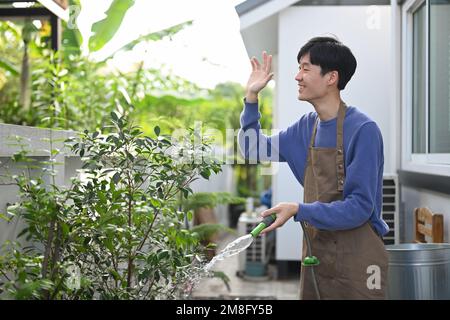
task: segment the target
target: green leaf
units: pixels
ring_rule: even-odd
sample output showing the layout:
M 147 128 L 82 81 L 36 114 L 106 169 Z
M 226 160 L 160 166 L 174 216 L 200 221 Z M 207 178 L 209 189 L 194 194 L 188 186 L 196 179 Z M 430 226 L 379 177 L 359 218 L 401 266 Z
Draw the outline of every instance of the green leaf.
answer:
M 166 250 L 161 251 L 158 255 L 158 260 L 161 260 L 166 258 L 169 257 L 169 252 Z
M 150 199 L 150 201 L 153 207 L 154 206 L 155 208 L 159 208 L 161 206 L 161 202 L 157 199 L 154 198 Z
M 107 17 L 93 24 L 91 30 L 93 34 L 89 40 L 89 50 L 92 52 L 100 50 L 105 44 L 111 40 L 118 30 L 121 24 L 126 13 L 134 4 L 136 0 L 114 0 L 107 11 L 105 13 Z
M 120 178 L 120 173 L 118 172 L 116 172 L 113 177 L 112 179 L 115 184 L 117 184 L 119 182 Z
M 69 22 L 64 24 L 62 36 L 62 43 L 63 51 L 68 54 L 71 54 L 79 56 L 81 54 L 82 36 L 77 25 L 76 20 L 80 9 L 81 11 L 81 5 L 78 0 L 69 0 L 69 9 L 70 9 L 69 13 L 70 17 L 69 18 Z M 77 8 L 73 11 L 72 8 Z
M 159 126 L 155 126 L 154 129 L 155 134 L 158 136 L 159 136 L 160 132 L 160 127 Z
M 26 234 L 29 230 L 28 226 L 27 228 L 24 228 L 17 236 L 17 238 L 19 238 Z
M 69 226 L 65 223 L 62 223 L 61 226 L 63 234 L 66 236 L 69 234 L 70 230 Z
M 116 113 L 115 112 L 111 112 L 110 114 L 113 121 L 117 122 L 119 118 L 118 117 Z
M 110 269 L 109 271 L 111 275 L 112 275 L 115 280 L 121 280 L 120 274 L 116 271 L 114 269 Z
M 211 174 L 209 169 L 206 169 L 202 171 L 201 170 L 200 174 L 203 178 L 208 179 L 209 179 L 210 175 Z
M 172 36 L 187 26 L 192 25 L 192 21 L 188 21 L 177 25 L 155 32 L 139 36 L 138 38 L 130 42 L 114 52 L 104 60 L 111 58 L 118 52 L 123 51 L 128 51 L 132 50 L 137 45 L 142 42 L 151 41 L 157 41 L 162 39 L 167 36 Z
M 4 214 L 0 213 L 0 219 L 4 220 L 8 222 L 12 221 L 11 220 L 11 217 L 9 217 Z
M 133 136 L 138 136 L 142 134 L 143 132 L 138 128 L 137 128 L 133 130 L 132 129 L 131 134 Z
M 0 58 L 0 68 L 4 69 L 10 72 L 14 75 L 16 76 L 19 75 L 19 70 L 8 61 L 5 58 L 1 57 Z
M 130 161 L 134 161 L 134 156 L 129 152 L 125 150 L 126 155 L 127 157 Z
M 84 237 L 83 244 L 83 245 L 87 247 L 88 246 L 89 246 L 91 239 L 90 237 L 86 237 L 85 239 Z

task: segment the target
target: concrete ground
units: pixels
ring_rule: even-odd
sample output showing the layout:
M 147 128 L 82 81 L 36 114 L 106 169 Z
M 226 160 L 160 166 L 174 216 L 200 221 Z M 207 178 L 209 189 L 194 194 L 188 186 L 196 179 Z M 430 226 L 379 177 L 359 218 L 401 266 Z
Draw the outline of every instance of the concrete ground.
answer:
M 206 278 L 201 280 L 192 293 L 192 298 L 197 299 L 216 299 L 235 300 L 239 299 L 248 300 L 272 299 L 283 300 L 297 300 L 299 297 L 299 277 L 293 277 L 293 279 L 283 280 L 268 279 L 264 280 L 250 278 L 251 280 L 245 279 L 237 276 L 238 266 L 238 259 L 239 255 L 235 255 L 218 262 L 212 270 L 221 271 L 229 277 L 230 281 L 230 291 L 228 291 L 226 286 L 222 280 L 218 278 Z M 220 252 L 226 245 L 237 237 L 236 235 L 226 235 L 221 237 L 218 243 L 217 252 Z

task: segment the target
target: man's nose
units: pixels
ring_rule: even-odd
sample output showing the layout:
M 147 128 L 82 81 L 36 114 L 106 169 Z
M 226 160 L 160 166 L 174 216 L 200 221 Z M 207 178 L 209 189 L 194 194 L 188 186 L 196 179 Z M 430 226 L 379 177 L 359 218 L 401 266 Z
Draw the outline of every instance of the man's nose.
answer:
M 295 77 L 296 82 L 297 81 L 300 81 L 302 78 L 301 72 L 298 72 Z

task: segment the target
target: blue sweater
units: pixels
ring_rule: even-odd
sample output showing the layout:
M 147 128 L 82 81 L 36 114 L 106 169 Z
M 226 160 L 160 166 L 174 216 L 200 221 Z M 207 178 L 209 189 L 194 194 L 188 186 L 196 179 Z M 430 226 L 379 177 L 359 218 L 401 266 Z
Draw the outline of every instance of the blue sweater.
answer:
M 344 139 L 345 181 L 342 200 L 325 203 L 317 201 L 312 203 L 300 203 L 298 212 L 294 217 L 294 221 L 305 221 L 319 229 L 328 230 L 343 230 L 350 229 L 363 225 L 368 219 L 379 235 L 384 235 L 390 230 L 381 217 L 383 169 L 384 164 L 383 145 L 382 135 L 376 123 L 355 107 L 349 106 L 346 112 L 343 131 Z M 299 183 L 303 186 L 304 173 L 306 166 L 308 148 L 314 124 L 318 116 L 316 112 L 311 112 L 302 116 L 299 120 L 289 127 L 272 136 L 266 136 L 260 130 L 258 103 L 245 103 L 244 109 L 241 115 L 241 128 L 238 135 L 240 151 L 246 159 L 257 161 L 276 161 L 287 162 Z M 336 148 L 336 134 L 337 118 L 326 121 L 319 121 L 315 141 L 315 147 Z

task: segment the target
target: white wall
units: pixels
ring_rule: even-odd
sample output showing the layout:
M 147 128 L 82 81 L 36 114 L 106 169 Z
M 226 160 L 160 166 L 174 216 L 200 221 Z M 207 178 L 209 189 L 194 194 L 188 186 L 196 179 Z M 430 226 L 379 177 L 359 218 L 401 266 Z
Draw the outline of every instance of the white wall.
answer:
M 233 168 L 230 164 L 226 164 L 222 166 L 222 171 L 217 174 L 212 173 L 209 179 L 207 180 L 201 177 L 193 182 L 190 186 L 194 192 L 228 192 L 234 194 L 235 188 L 235 182 Z M 228 205 L 218 205 L 215 209 L 215 213 L 219 223 L 229 227 L 229 216 Z M 222 152 L 221 148 L 217 147 L 215 148 L 221 149 L 215 152 Z
M 312 106 L 305 102 L 297 101 L 297 84 L 294 79 L 298 69 L 296 58 L 299 50 L 310 38 L 331 33 L 335 35 L 351 49 L 357 60 L 358 65 L 355 74 L 342 93 L 343 100 L 349 105 L 357 107 L 371 118 L 376 121 L 381 130 L 384 140 L 385 166 L 384 173 L 396 173 L 395 157 L 390 155 L 396 150 L 390 139 L 396 136 L 392 123 L 396 123 L 390 118 L 395 115 L 392 104 L 390 85 L 392 77 L 390 60 L 391 54 L 390 6 L 369 7 L 365 6 L 295 6 L 282 11 L 279 15 L 279 32 L 277 83 L 277 96 L 274 108 L 274 128 L 282 129 L 292 124 L 304 114 L 313 110 Z M 300 226 L 291 220 L 284 227 L 277 230 L 277 260 L 298 260 L 301 254 L 301 239 Z M 281 165 L 278 174 L 274 176 L 273 184 L 274 192 L 274 204 L 283 201 L 300 201 L 303 197 L 303 191 L 301 186 L 295 179 L 287 165 Z
M 450 242 L 450 195 L 440 193 L 423 189 L 418 189 L 405 186 L 401 186 L 401 198 L 402 208 L 400 222 L 400 242 L 412 242 L 414 238 L 414 209 L 418 207 L 427 207 L 435 213 L 441 213 L 444 217 L 444 242 Z M 439 80 L 434 80 L 434 85 L 431 89 L 430 95 L 434 95 L 435 100 L 445 96 L 449 89 L 450 61 L 446 61 L 442 59 L 445 55 L 436 56 L 432 54 L 440 51 L 448 49 L 444 46 L 449 43 L 444 40 L 449 36 L 449 29 L 444 26 L 436 26 L 436 18 L 443 22 L 450 13 L 450 6 L 446 5 L 437 5 L 432 7 L 431 14 L 434 19 L 431 20 L 432 32 L 437 31 L 430 40 L 435 40 L 430 44 L 433 48 L 431 57 L 433 62 L 430 67 L 432 72 Z M 405 90 L 404 94 L 405 98 L 403 102 L 405 112 L 403 116 L 403 140 L 402 151 L 403 155 L 402 168 L 406 170 L 422 172 L 448 176 L 448 165 L 443 165 L 431 163 L 427 163 L 426 156 L 422 162 L 413 161 L 410 153 L 411 137 L 410 128 L 406 125 L 409 121 L 411 107 L 410 103 L 411 97 L 411 91 Z M 409 63 L 406 58 L 408 53 L 409 48 L 405 45 L 401 57 L 405 58 L 405 64 Z M 403 84 L 406 89 L 412 80 L 404 76 Z M 411 71 L 405 68 L 405 75 L 411 76 Z M 437 101 L 435 105 L 445 105 L 445 101 Z M 442 112 L 442 119 L 448 119 L 448 114 Z M 436 125 L 435 119 L 431 119 L 431 128 Z M 436 97 L 436 90 L 445 94 Z M 403 22 L 406 27 L 406 21 Z M 440 39 L 444 41 L 436 41 Z
M 12 155 L 21 150 L 15 137 L 20 135 L 23 139 L 20 143 L 25 144 L 25 148 L 29 150 L 28 157 L 38 160 L 48 160 L 50 147 L 49 138 L 53 139 L 52 149 L 58 148 L 63 152 L 55 157 L 58 164 L 54 166 L 58 172 L 55 178 L 56 184 L 60 186 L 70 184 L 70 178 L 76 174 L 76 170 L 82 166 L 79 157 L 75 157 L 67 153 L 68 150 L 63 150 L 63 141 L 71 136 L 75 136 L 74 132 L 58 130 L 60 131 L 23 126 L 0 124 L 0 213 L 7 214 L 7 204 L 13 204 L 19 200 L 18 195 L 18 189 L 13 180 L 9 176 L 13 174 L 20 174 L 24 170 L 10 161 Z M 7 240 L 16 240 L 17 235 L 24 227 L 23 222 L 15 219 L 11 222 L 7 222 L 0 218 L 0 246 Z M 31 174 L 38 174 L 38 169 L 32 170 Z
M 401 242 L 412 242 L 414 238 L 414 209 L 418 207 L 428 207 L 435 213 L 440 213 L 444 215 L 444 242 L 450 242 L 450 195 L 447 195 L 436 192 L 420 189 L 415 189 L 403 186 L 401 192 L 402 205 L 404 209 L 402 213 L 403 217 L 401 220 L 404 223 L 400 227 Z

